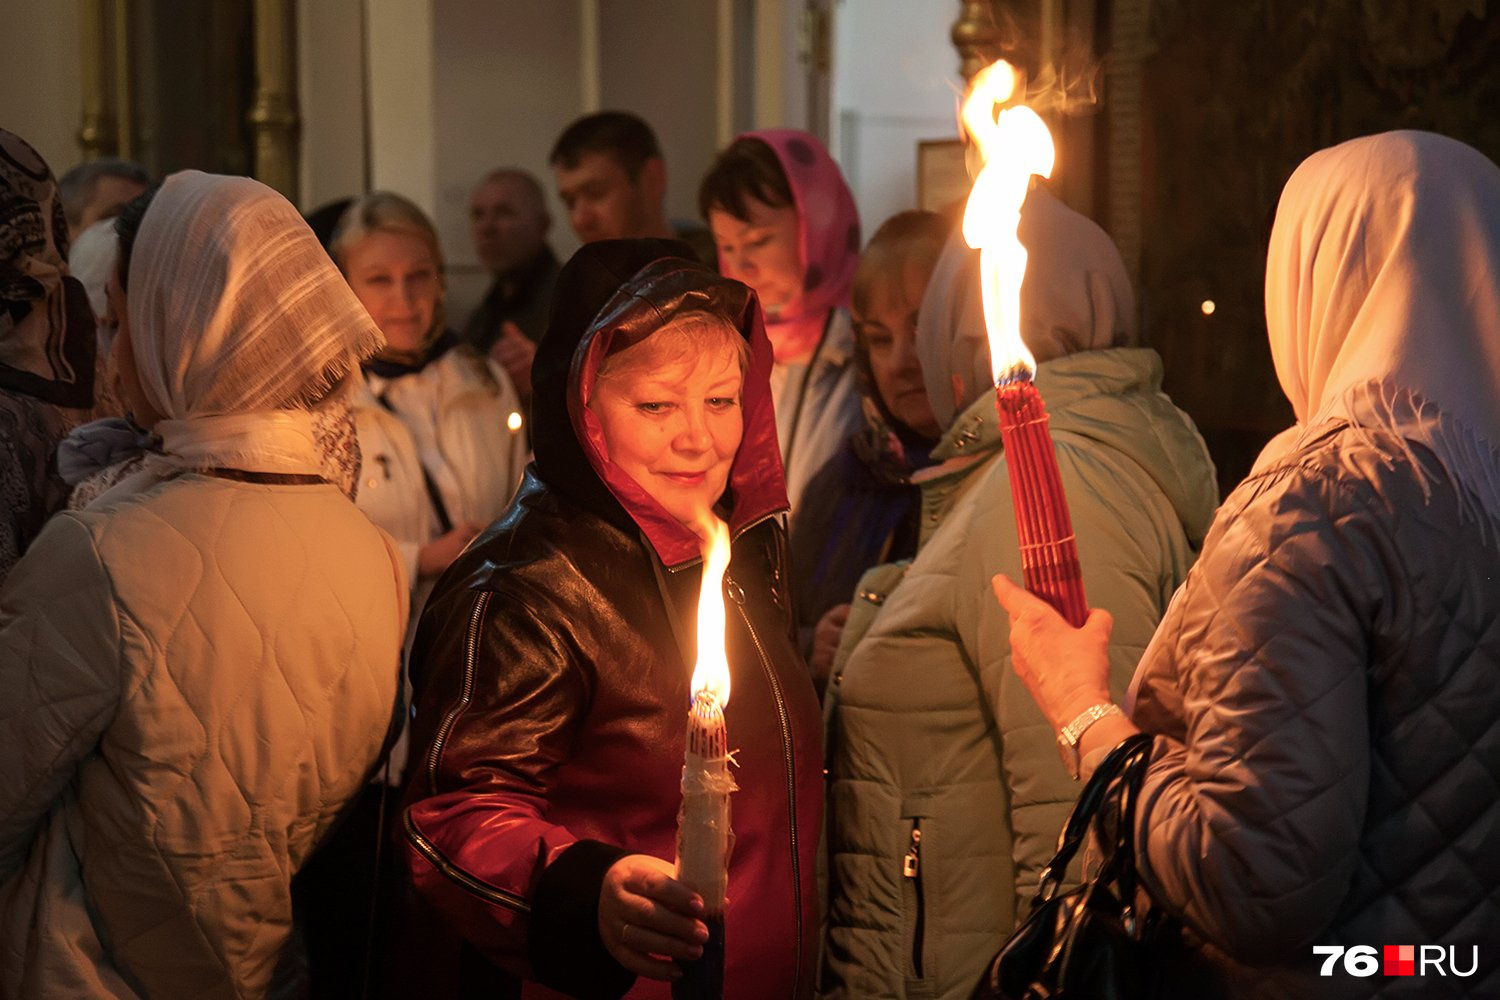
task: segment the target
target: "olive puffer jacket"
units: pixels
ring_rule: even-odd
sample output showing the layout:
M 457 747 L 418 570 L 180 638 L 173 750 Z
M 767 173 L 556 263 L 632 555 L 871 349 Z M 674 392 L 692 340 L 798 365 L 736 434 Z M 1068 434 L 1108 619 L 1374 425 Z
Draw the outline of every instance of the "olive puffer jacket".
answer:
M 1500 996 L 1500 545 L 1495 526 L 1468 501 L 1429 452 L 1384 432 L 1335 423 L 1308 431 L 1290 453 L 1252 474 L 1227 500 L 1186 583 L 1176 597 L 1137 675 L 1133 719 L 1158 740 L 1138 812 L 1143 880 L 1158 903 L 1184 919 L 1191 950 L 1170 995 L 1195 997 Z M 1352 976 L 1339 956 L 1324 976 L 1319 946 L 1371 946 L 1383 961 L 1385 945 L 1437 946 L 1447 974 Z
M 838 998 L 968 997 L 991 955 L 1028 904 L 1079 788 L 1063 768 L 1050 727 L 1009 665 L 1008 619 L 992 597 L 989 580 L 997 571 L 1021 579 L 1013 503 L 993 399 L 987 393 L 959 416 L 932 454 L 942 463 L 920 473 L 924 539 L 905 576 L 892 592 L 874 582 L 884 569 L 867 574 L 855 599 L 841 654 L 853 640 L 870 604 L 883 602 L 867 632 L 835 671 L 826 706 L 829 780 L 829 920 L 820 990 Z M 1186 574 L 1215 507 L 1214 473 L 1201 438 L 1160 389 L 1161 359 L 1147 348 L 1083 351 L 1042 364 L 1035 381 L 1048 406 L 1062 483 L 1068 497 L 1089 604 L 1111 610 L 1116 622 L 1110 653 L 1113 687 L 1122 693 L 1172 594 Z

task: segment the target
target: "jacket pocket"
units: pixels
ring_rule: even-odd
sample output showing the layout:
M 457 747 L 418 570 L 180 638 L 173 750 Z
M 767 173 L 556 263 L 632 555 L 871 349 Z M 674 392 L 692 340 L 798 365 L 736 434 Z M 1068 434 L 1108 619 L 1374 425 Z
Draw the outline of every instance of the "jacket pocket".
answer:
M 934 958 L 936 940 L 935 923 L 937 911 L 930 863 L 933 859 L 932 840 L 934 829 L 930 797 L 919 793 L 911 796 L 903 804 L 902 828 L 905 841 L 900 861 L 905 935 L 906 996 L 909 1000 L 937 996 L 938 978 Z
M 906 912 L 911 915 L 910 947 L 908 957 L 908 975 L 917 980 L 925 979 L 925 964 L 924 957 L 926 929 L 925 893 L 921 868 L 921 843 L 922 837 L 921 818 L 911 819 L 908 846 L 902 860 L 902 874 L 905 886 L 903 894 L 907 901 Z

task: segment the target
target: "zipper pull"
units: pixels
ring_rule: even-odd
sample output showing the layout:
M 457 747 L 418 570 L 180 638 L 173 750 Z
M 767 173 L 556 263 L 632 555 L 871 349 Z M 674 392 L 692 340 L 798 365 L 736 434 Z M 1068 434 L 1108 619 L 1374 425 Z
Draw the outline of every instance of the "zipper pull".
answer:
M 911 832 L 910 846 L 903 859 L 903 876 L 907 878 L 916 878 L 919 872 L 920 858 L 920 848 L 921 832 L 919 827 L 914 826 Z

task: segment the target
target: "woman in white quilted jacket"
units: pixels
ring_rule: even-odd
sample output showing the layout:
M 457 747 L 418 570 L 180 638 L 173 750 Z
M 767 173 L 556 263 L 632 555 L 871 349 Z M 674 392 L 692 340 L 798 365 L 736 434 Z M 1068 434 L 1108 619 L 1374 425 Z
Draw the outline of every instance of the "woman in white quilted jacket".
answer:
M 292 920 L 290 880 L 375 765 L 394 702 L 406 607 L 406 581 L 396 552 L 347 497 L 358 464 L 345 386 L 361 359 L 379 349 L 381 336 L 290 203 L 256 181 L 185 171 L 120 217 L 121 256 L 110 287 L 123 392 L 134 417 L 158 437 L 143 464 L 83 510 L 59 514 L 46 526 L 0 594 L 0 931 L 0 997 L 260 997 L 283 980 Z
M 1431 133 L 1403 131 L 1356 139 L 1314 154 L 1295 171 L 1281 198 L 1267 259 L 1266 310 L 1272 356 L 1298 423 L 1268 444 L 1251 475 L 1223 504 L 1196 565 L 1174 600 L 1136 674 L 1130 719 L 1109 713 L 1085 728 L 1077 746 L 1086 765 L 1138 728 L 1156 737 L 1137 817 L 1137 861 L 1152 900 L 1183 923 L 1184 952 L 1168 957 L 1169 995 L 1199 997 L 1498 996 L 1500 988 L 1500 599 L 1500 167 L 1469 146 Z M 1055 729 L 1114 710 L 1104 681 L 1109 615 L 1095 611 L 1081 631 L 1069 629 L 1049 608 L 1001 577 L 995 591 L 1011 613 L 1016 667 Z
M 504 510 L 519 484 L 529 447 L 521 426 L 522 403 L 503 367 L 463 346 L 444 324 L 443 261 L 435 229 L 421 209 L 401 195 L 376 191 L 356 200 L 345 212 L 330 245 L 331 254 L 386 339 L 386 347 L 366 363 L 353 400 L 364 466 L 356 502 L 372 520 L 396 538 L 413 587 L 412 620 L 416 621 L 437 577 L 470 540 Z

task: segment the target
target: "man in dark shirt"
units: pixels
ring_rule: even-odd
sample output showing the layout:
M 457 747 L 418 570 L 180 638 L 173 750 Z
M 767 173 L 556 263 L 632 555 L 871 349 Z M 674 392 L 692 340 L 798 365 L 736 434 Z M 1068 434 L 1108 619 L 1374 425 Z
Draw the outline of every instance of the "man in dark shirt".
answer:
M 570 225 L 582 243 L 606 239 L 659 237 L 685 240 L 706 266 L 716 267 L 716 257 L 711 234 L 699 224 L 670 222 L 665 214 L 666 168 L 660 143 L 649 125 L 636 115 L 621 111 L 603 111 L 577 119 L 562 132 L 549 157 L 560 197 L 567 209 Z
M 526 171 L 504 167 L 488 173 L 476 187 L 471 200 L 470 216 L 475 250 L 482 264 L 495 276 L 492 285 L 464 327 L 461 337 L 481 352 L 490 354 L 505 368 L 525 402 L 530 398 L 530 369 L 536 343 L 546 330 L 553 286 L 560 266 L 545 238 L 551 224 L 540 183 Z

